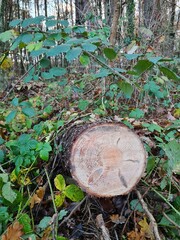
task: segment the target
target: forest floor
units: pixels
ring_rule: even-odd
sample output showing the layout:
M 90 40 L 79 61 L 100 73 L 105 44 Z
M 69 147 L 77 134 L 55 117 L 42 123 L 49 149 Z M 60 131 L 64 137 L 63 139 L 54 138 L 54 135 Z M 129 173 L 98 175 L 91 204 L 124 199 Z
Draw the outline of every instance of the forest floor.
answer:
M 12 183 L 12 188 L 17 192 L 21 193 L 21 200 L 16 202 L 16 206 L 8 201 L 2 200 L 9 215 L 5 225 L 6 227 L 2 233 L 2 239 L 9 239 L 11 234 L 15 232 L 11 227 L 16 219 L 21 219 L 22 214 L 29 215 L 30 222 L 26 224 L 30 230 L 25 232 L 25 227 L 16 229 L 20 237 L 10 239 L 32 239 L 87 240 L 99 239 L 110 240 L 126 239 L 130 240 L 151 239 L 178 239 L 180 234 L 180 177 L 177 173 L 179 169 L 178 150 L 175 140 L 179 138 L 179 113 L 173 106 L 178 101 L 177 92 L 171 93 L 172 106 L 166 108 L 157 101 L 152 102 L 152 98 L 139 101 L 137 95 L 124 101 L 107 98 L 109 106 L 103 108 L 103 90 L 98 80 L 95 87 L 90 80 L 85 82 L 80 76 L 68 76 L 68 83 L 64 80 L 57 82 L 44 82 L 40 81 L 26 84 L 16 81 L 4 91 L 0 92 L 0 112 L 2 116 L 0 120 L 0 138 L 9 141 L 22 134 L 31 134 L 37 141 L 50 141 L 52 148 L 48 161 L 39 160 L 36 166 L 25 167 L 19 172 L 18 179 L 13 179 L 14 164 L 11 159 L 8 164 L 4 162 L 0 165 L 4 173 L 8 173 Z M 74 183 L 68 167 L 62 154 L 61 138 L 69 127 L 87 122 L 102 121 L 110 120 L 123 123 L 132 129 L 141 139 L 148 154 L 146 171 L 143 177 L 134 189 L 128 195 L 109 198 L 97 198 L 84 193 L 84 197 L 81 201 L 73 202 L 66 197 L 61 207 L 54 206 L 53 197 L 60 193 L 54 186 L 54 179 L 59 174 L 63 175 L 66 185 Z M 10 104 L 16 99 L 20 102 L 29 102 L 29 113 L 23 114 L 22 105 Z M 4 120 L 8 113 L 16 109 L 18 114 L 8 122 Z M 30 113 L 32 108 L 36 110 L 36 115 Z

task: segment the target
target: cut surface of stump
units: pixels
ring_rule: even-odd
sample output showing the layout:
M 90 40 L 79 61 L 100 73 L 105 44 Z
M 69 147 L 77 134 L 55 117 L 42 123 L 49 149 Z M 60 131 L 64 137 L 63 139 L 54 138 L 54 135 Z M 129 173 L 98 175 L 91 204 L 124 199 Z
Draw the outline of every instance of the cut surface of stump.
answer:
M 72 146 L 70 158 L 71 170 L 72 175 L 82 189 L 91 195 L 99 197 L 109 197 L 126 194 L 137 184 L 144 172 L 146 164 L 146 153 L 139 137 L 126 126 L 116 123 L 105 123 L 101 124 L 97 124 L 89 127 L 78 136 Z

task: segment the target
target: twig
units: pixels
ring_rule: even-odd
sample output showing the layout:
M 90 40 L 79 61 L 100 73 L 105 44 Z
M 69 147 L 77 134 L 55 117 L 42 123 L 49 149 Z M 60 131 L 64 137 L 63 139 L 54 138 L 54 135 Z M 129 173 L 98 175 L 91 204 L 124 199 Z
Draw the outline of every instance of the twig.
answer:
M 163 212 L 163 216 L 171 223 L 180 230 L 180 226 L 171 219 L 167 214 Z
M 155 219 L 151 213 L 150 212 L 147 205 L 143 199 L 141 194 L 137 189 L 136 191 L 137 195 L 140 202 L 143 208 L 151 223 L 153 228 L 154 235 L 156 240 L 161 240 L 161 238 L 159 234 L 157 224 Z
M 108 229 L 106 227 L 103 219 L 102 214 L 98 214 L 100 215 L 97 215 L 96 220 L 98 226 L 102 231 L 102 236 L 104 240 L 112 240 L 110 238 Z
M 59 225 L 59 227 L 64 224 L 64 223 L 68 221 L 68 219 L 70 219 L 73 214 L 76 210 L 76 208 L 77 210 L 79 206 L 86 200 L 87 197 L 88 196 L 84 197 L 85 198 L 81 200 L 73 209 L 67 217 L 65 217 L 65 218 Z

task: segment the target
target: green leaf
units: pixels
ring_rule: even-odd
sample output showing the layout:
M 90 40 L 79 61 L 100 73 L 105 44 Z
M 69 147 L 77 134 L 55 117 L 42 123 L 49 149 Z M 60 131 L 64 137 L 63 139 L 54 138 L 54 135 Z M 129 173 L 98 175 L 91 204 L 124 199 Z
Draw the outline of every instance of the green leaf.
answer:
M 1 136 L 0 138 L 0 145 L 1 145 L 5 142 L 3 138 Z
M 158 124 L 150 123 L 152 124 L 147 123 L 143 123 L 142 126 L 148 128 L 149 131 L 154 132 L 154 131 L 161 132 L 163 130 L 162 127 L 161 128 Z
M 45 150 L 47 149 L 43 149 L 41 150 L 40 151 L 40 158 L 45 161 L 48 161 L 49 157 L 49 151 Z
M 23 232 L 26 234 L 31 233 L 33 231 L 31 225 L 31 220 L 28 214 L 24 213 L 23 213 L 18 220 L 19 223 L 23 225 Z
M 63 218 L 63 217 L 67 215 L 68 211 L 67 211 L 63 209 L 64 210 L 61 210 L 58 214 L 58 219 L 60 222 Z
M 63 176 L 60 174 L 59 174 L 55 177 L 54 182 L 54 184 L 57 189 L 61 191 L 65 191 L 64 190 L 66 186 L 65 180 Z
M 9 30 L 7 31 L 6 31 L 2 33 L 0 33 L 0 41 L 5 42 L 10 40 L 14 38 L 15 36 L 16 35 L 14 30 Z
M 151 62 L 147 60 L 139 60 L 135 66 L 133 67 L 133 71 L 131 71 L 133 72 L 129 71 L 129 74 L 132 74 L 140 76 L 142 74 L 146 71 L 152 68 L 154 64 Z
M 82 46 L 83 50 L 90 52 L 94 52 L 97 48 L 97 46 L 93 44 L 89 43 L 83 43 Z
M 155 64 L 163 58 L 161 57 L 148 57 L 147 59 L 151 62 Z
M 41 74 L 42 78 L 47 79 L 53 79 L 54 78 L 52 73 L 48 72 L 42 72 Z
M 19 104 L 19 99 L 18 98 L 14 98 L 11 103 L 12 103 L 13 106 L 17 107 Z
M 68 240 L 68 239 L 62 236 L 57 236 L 57 239 L 55 240 Z
M 143 55 L 141 54 L 124 54 L 124 56 L 125 56 L 127 60 L 132 60 L 136 59 L 141 56 Z
M 63 204 L 65 199 L 65 195 L 66 194 L 62 193 L 58 195 L 55 195 L 55 204 L 57 207 L 61 207 Z
M 62 26 L 67 27 L 68 27 L 69 23 L 68 20 L 60 20 L 59 22 Z
M 105 56 L 109 59 L 112 60 L 116 58 L 117 54 L 114 50 L 115 49 L 109 48 L 104 48 L 103 53 L 104 51 Z
M 0 206 L 0 223 L 5 222 L 8 220 L 9 220 L 10 217 L 8 212 L 8 208 L 3 206 Z
M 89 102 L 90 101 L 80 99 L 78 103 L 78 108 L 82 111 L 86 110 L 88 108 Z
M 13 203 L 16 198 L 17 194 L 13 191 L 11 187 L 11 184 L 12 183 L 8 182 L 4 184 L 2 188 L 2 196 L 7 200 L 12 203 Z
M 111 74 L 111 73 L 108 69 L 102 68 L 101 68 L 99 72 L 93 75 L 95 79 L 96 78 L 102 78 L 107 76 Z
M 54 76 L 61 76 L 67 73 L 67 72 L 65 68 L 54 67 L 52 68 L 51 68 L 49 72 L 51 73 L 49 74 L 52 74 Z
M 85 56 L 84 54 L 80 56 L 79 60 L 81 64 L 85 66 L 89 64 L 90 63 L 90 59 L 86 54 Z
M 27 46 L 27 43 L 30 43 L 33 39 L 33 35 L 30 33 L 26 33 L 21 35 L 22 37 L 22 38 L 21 42 L 25 43 Z
M 129 115 L 130 118 L 140 119 L 140 118 L 144 117 L 144 113 L 141 109 L 137 108 L 136 109 L 131 111 Z
M 67 53 L 70 49 L 71 45 L 69 44 L 63 44 L 59 45 L 55 47 L 48 50 L 47 55 L 48 56 L 56 56 L 62 53 Z
M 168 157 L 168 173 L 171 175 L 172 172 L 176 174 L 179 174 L 180 176 L 180 157 L 179 159 L 180 153 L 180 143 L 179 143 L 175 140 L 170 141 L 167 145 L 166 143 L 164 146 L 164 150 L 166 154 Z
M 40 222 L 37 226 L 39 228 L 43 230 L 47 228 L 50 224 L 52 218 L 48 216 L 45 216 Z
M 19 25 L 22 21 L 22 19 L 14 19 L 16 20 L 12 20 L 9 24 L 10 27 L 15 27 Z
M 141 204 L 140 203 L 138 199 L 135 199 L 130 202 L 131 210 L 135 211 L 144 212 L 144 211 Z
M 82 200 L 84 198 L 84 194 L 82 190 L 77 186 L 73 184 L 72 184 L 68 186 L 67 186 L 64 191 L 64 193 L 66 196 L 67 197 L 72 201 L 73 201 L 77 202 Z
M 7 183 L 9 178 L 9 177 L 7 173 L 1 173 L 0 176 L 0 178 L 2 178 L 3 183 Z
M 0 163 L 3 163 L 4 162 L 4 158 L 5 156 L 4 151 L 0 149 Z
M 15 117 L 17 113 L 17 112 L 18 111 L 14 110 L 12 111 L 5 117 L 6 121 L 6 123 L 10 123 Z
M 79 47 L 74 47 L 76 48 L 73 48 L 67 52 L 66 56 L 64 57 L 70 62 L 78 58 L 82 51 L 83 50 Z
M 167 213 L 167 216 L 174 222 L 178 225 L 180 225 L 180 220 L 179 215 L 174 212 L 170 213 Z M 161 220 L 158 224 L 158 225 L 163 226 L 170 227 L 168 226 L 173 226 L 172 222 L 170 222 L 167 218 L 163 216 Z
M 27 116 L 30 117 L 34 117 L 36 114 L 35 110 L 32 108 L 28 107 L 26 108 L 22 108 L 22 112 Z
M 41 58 L 40 64 L 42 68 L 45 68 L 50 66 L 51 62 L 49 59 L 43 58 L 42 60 Z
M 169 79 L 175 80 L 178 81 L 180 80 L 180 77 L 175 74 L 174 72 L 169 69 L 165 67 L 160 66 L 162 67 L 159 66 L 160 71 Z
M 123 81 L 120 81 L 122 82 L 118 82 L 120 83 L 118 84 L 120 88 L 123 92 L 126 98 L 131 98 L 131 96 L 133 92 L 134 89 L 132 88 L 134 87 L 130 86 L 132 85 Z

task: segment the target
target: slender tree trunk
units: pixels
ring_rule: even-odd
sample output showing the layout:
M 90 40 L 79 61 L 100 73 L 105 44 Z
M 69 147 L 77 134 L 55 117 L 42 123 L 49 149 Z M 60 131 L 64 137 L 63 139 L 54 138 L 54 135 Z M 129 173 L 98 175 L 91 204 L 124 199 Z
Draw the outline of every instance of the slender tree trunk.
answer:
M 84 23 L 85 20 L 84 19 L 85 15 L 84 17 L 84 11 L 85 5 L 87 1 L 83 0 L 75 0 L 75 5 L 76 21 L 76 25 L 80 25 Z
M 171 3 L 170 21 L 169 28 L 169 49 L 168 47 L 169 51 L 169 56 L 173 56 L 174 48 L 175 33 L 174 24 L 175 16 L 176 0 L 172 0 Z
M 44 6 L 45 16 L 47 17 L 48 16 L 47 11 L 47 0 L 44 0 Z
M 135 13 L 135 4 L 134 0 L 128 0 L 127 3 L 127 15 L 126 13 L 128 21 L 127 30 L 127 36 L 131 42 L 134 38 L 134 31 L 135 25 L 134 27 Z
M 117 34 L 118 28 L 118 22 L 120 14 L 120 1 L 118 0 L 114 0 L 114 10 L 112 23 L 111 30 L 110 39 L 110 43 L 113 45 L 115 45 L 116 41 Z

